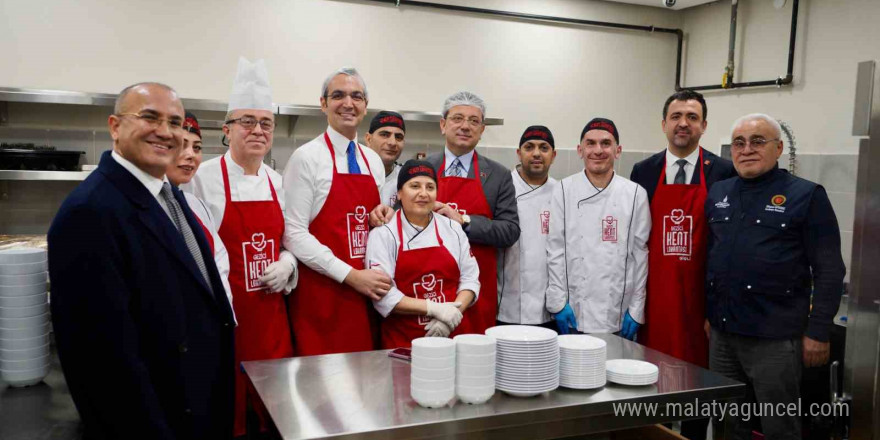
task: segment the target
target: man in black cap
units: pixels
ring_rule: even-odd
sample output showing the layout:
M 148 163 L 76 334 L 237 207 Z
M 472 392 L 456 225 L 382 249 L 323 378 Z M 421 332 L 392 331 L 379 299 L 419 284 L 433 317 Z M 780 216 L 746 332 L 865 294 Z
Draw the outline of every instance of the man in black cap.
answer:
M 553 191 L 550 212 L 551 219 L 547 247 L 549 282 L 546 297 L 546 306 L 549 312 L 554 313 L 560 332 L 567 333 L 570 327 L 585 333 L 615 333 L 632 340 L 644 318 L 645 288 L 647 277 L 647 241 L 652 226 L 645 189 L 614 172 L 614 162 L 621 154 L 618 131 L 613 121 L 596 117 L 583 128 L 577 154 L 584 160 L 584 170 L 562 180 Z
M 516 324 L 537 325 L 557 329 L 545 307 L 545 296 L 548 284 L 546 248 L 550 219 L 550 202 L 552 193 L 557 181 L 549 176 L 550 167 L 556 156 L 554 137 L 546 126 L 536 125 L 526 128 L 521 137 L 517 154 L 520 162 L 511 173 L 516 195 L 518 213 L 520 221 L 520 237 L 513 246 L 501 250 L 501 263 L 498 274 L 499 308 L 497 319 L 498 324 Z
M 385 182 L 380 188 L 380 203 L 393 207 L 397 201 L 397 177 L 401 166 L 397 161 L 401 154 L 404 147 L 405 125 L 402 115 L 392 111 L 381 111 L 371 120 L 369 131 L 365 136 L 365 143 L 381 157 L 385 171 Z

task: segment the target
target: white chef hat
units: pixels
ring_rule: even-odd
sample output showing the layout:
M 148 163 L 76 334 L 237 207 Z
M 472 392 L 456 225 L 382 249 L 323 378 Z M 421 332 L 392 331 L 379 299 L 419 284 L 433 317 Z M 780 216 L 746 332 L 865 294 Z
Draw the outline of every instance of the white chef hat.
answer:
M 244 57 L 239 57 L 238 66 L 229 100 L 227 112 L 240 109 L 247 109 L 266 110 L 273 111 L 271 91 L 269 84 L 268 73 L 263 58 L 252 63 Z

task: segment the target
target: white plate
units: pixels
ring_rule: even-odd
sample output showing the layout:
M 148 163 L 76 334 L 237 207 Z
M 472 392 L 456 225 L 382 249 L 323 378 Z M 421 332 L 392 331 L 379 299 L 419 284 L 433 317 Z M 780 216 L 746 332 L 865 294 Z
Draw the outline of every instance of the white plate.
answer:
M 659 372 L 659 368 L 655 365 L 651 363 L 637 360 L 625 359 L 614 359 L 606 361 L 606 368 L 610 373 L 614 374 L 638 376 L 656 374 Z
M 31 285 L 48 281 L 48 272 L 41 272 L 41 273 L 22 275 L 0 275 L 0 286 L 20 286 Z M 3 292 L 4 288 L 0 287 L 0 295 L 6 296 Z M 13 296 L 12 294 L 7 296 Z
M 541 327 L 517 325 L 494 326 L 484 331 L 487 335 L 495 337 L 498 341 L 531 342 L 535 342 L 553 340 L 554 342 L 558 334 L 551 330 Z
M 560 387 L 563 387 L 571 389 L 587 390 L 600 388 L 605 386 L 606 382 L 603 381 L 602 383 L 579 384 L 575 383 L 566 383 L 560 382 Z
M 37 262 L 17 264 L 0 264 L 0 275 L 15 276 L 40 273 L 48 271 L 48 264 L 47 260 L 43 260 Z
M 498 388 L 497 389 L 515 397 L 530 397 L 537 396 L 556 389 L 558 386 L 554 387 L 540 390 L 530 391 L 522 391 L 514 390 L 510 389 Z
M 558 338 L 558 343 L 561 349 L 564 349 L 578 351 L 592 351 L 605 349 L 607 344 L 604 340 L 588 335 L 560 335 Z
M 0 264 L 20 264 L 40 262 L 40 261 L 47 260 L 47 252 L 45 249 L 33 248 L 20 248 L 18 249 L 12 249 L 0 250 Z
M 45 280 L 36 284 L 24 285 L 16 285 L 14 286 L 0 285 L 0 297 L 6 298 L 9 297 L 18 297 L 36 295 L 48 292 L 48 285 Z

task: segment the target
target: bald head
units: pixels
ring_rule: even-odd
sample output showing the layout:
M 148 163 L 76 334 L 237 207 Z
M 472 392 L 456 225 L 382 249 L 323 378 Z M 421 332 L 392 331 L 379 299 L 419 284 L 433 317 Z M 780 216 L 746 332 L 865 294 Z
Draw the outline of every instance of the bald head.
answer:
M 129 86 L 123 89 L 118 95 L 115 101 L 114 110 L 114 114 L 118 114 L 125 113 L 128 104 L 130 104 L 130 99 L 133 94 L 149 94 L 150 90 L 161 89 L 171 93 L 177 100 L 177 92 L 169 86 L 158 82 L 141 82 Z

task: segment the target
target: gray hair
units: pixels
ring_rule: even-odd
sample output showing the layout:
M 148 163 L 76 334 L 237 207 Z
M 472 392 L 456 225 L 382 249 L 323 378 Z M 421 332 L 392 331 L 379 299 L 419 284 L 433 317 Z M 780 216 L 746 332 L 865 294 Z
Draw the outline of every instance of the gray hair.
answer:
M 342 74 L 356 78 L 361 84 L 363 88 L 363 92 L 366 99 L 369 99 L 367 88 L 365 81 L 356 68 L 346 66 L 338 69 L 327 76 L 323 83 L 321 97 L 326 99 L 328 96 L 329 90 L 329 85 L 333 78 L 334 78 L 338 75 Z
M 486 105 L 482 98 L 472 92 L 466 91 L 460 91 L 448 97 L 443 104 L 442 116 L 445 120 L 451 108 L 462 105 L 475 107 L 480 109 L 483 118 L 485 118 L 486 112 Z
M 140 82 L 126 87 L 118 94 L 114 104 L 114 114 L 119 114 L 123 112 L 126 98 L 138 87 L 152 86 L 162 88 L 176 95 L 178 94 L 173 88 L 165 84 L 156 82 Z
M 761 120 L 768 123 L 773 129 L 777 138 L 782 138 L 782 128 L 778 121 L 774 118 L 766 114 L 760 113 L 752 113 L 738 118 L 733 124 L 731 128 L 731 138 L 733 137 L 733 133 L 741 124 L 752 121 Z

